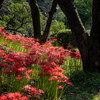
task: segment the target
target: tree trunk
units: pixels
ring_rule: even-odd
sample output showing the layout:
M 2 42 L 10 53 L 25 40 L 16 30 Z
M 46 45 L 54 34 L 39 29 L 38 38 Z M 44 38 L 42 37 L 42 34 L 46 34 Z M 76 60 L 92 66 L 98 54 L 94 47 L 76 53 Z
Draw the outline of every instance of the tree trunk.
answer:
M 87 36 L 87 35 L 78 14 L 73 2 L 75 1 L 72 0 L 58 0 L 58 3 L 62 10 L 65 14 L 67 16 L 70 27 L 72 31 L 74 37 L 76 41 L 78 47 L 81 54 L 83 65 L 84 71 L 94 72 L 96 71 L 100 72 L 100 39 L 99 41 L 100 34 L 99 36 L 100 32 L 100 0 L 93 0 L 93 13 L 92 17 L 93 16 L 92 20 L 93 22 L 90 36 Z
M 5 0 L 0 0 L 0 10 L 2 6 L 2 4 L 4 1 Z
M 50 31 L 50 28 L 53 16 L 56 11 L 57 4 L 57 0 L 53 0 L 52 6 L 50 12 L 49 11 L 49 16 L 47 22 L 46 27 L 43 34 L 43 38 L 42 42 L 46 42 L 47 39 Z
M 42 39 L 41 38 L 41 33 L 40 20 L 40 13 L 37 1 L 35 0 L 30 0 L 30 5 L 32 18 L 33 24 L 34 34 L 34 38 Z
M 79 16 L 76 8 L 74 4 L 74 1 L 72 0 L 58 0 L 58 3 L 64 13 L 67 17 L 69 25 L 72 31 L 73 36 L 76 41 L 76 43 L 78 47 L 81 54 L 82 59 L 83 63 L 84 70 L 87 70 L 87 62 L 88 64 L 87 59 L 88 49 L 87 45 L 87 41 L 88 35 L 87 35 L 84 27 Z
M 92 17 L 92 27 L 89 40 L 89 50 L 88 59 L 89 65 L 88 63 L 89 70 L 93 71 L 92 72 L 96 71 L 100 72 L 100 0 L 93 0 L 93 4 Z

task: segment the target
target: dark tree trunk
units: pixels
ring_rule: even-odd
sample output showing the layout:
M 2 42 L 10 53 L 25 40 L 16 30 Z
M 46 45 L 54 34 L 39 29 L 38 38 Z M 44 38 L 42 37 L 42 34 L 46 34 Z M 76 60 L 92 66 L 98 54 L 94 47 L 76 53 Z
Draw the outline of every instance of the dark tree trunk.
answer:
M 72 31 L 74 37 L 76 41 L 78 47 L 81 54 L 83 65 L 84 71 L 88 71 L 93 72 L 97 71 L 100 72 L 100 39 L 99 41 L 100 33 L 100 0 L 93 0 L 93 13 L 92 17 L 93 15 L 92 21 L 93 19 L 93 23 L 90 36 L 87 36 L 87 35 L 78 14 L 73 2 L 75 1 L 72 0 L 58 0 L 58 3 L 62 10 L 65 14 L 67 16 L 70 27 Z
M 53 16 L 56 11 L 57 4 L 57 0 L 53 0 L 52 6 L 50 12 L 49 11 L 49 16 L 47 22 L 46 27 L 43 34 L 43 38 L 42 42 L 46 42 L 47 39 L 50 31 L 50 28 Z
M 100 73 L 100 0 L 93 0 L 93 4 L 92 19 L 92 27 L 89 39 L 89 52 L 88 59 L 89 65 L 88 63 L 89 70 L 93 71 L 91 72 L 95 71 L 99 71 Z
M 4 1 L 5 0 L 0 0 L 0 10 L 2 6 L 2 4 Z
M 32 18 L 33 24 L 34 34 L 34 38 L 42 39 L 41 38 L 41 33 L 40 20 L 40 13 L 37 1 L 35 0 L 30 0 L 30 5 Z
M 78 47 L 81 54 L 82 59 L 83 63 L 83 66 L 86 71 L 87 69 L 87 56 L 88 52 L 87 41 L 88 36 L 87 35 L 84 27 L 79 16 L 76 8 L 74 4 L 74 1 L 72 0 L 58 0 L 58 3 L 64 13 L 67 17 L 69 25 L 72 31 L 72 33 L 74 37 L 74 38 L 76 41 L 76 43 Z

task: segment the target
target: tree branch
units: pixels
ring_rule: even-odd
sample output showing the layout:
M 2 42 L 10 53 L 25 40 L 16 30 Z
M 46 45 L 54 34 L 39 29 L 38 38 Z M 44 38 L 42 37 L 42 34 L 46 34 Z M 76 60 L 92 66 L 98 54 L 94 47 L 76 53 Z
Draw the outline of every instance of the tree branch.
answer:
M 15 14 L 9 21 L 6 25 L 5 29 L 8 29 L 9 25 L 10 24 L 11 24 L 15 17 Z
M 47 22 L 46 27 L 43 34 L 43 38 L 42 42 L 46 42 L 46 40 L 47 40 L 50 29 L 51 24 L 53 16 L 56 11 L 57 4 L 57 0 L 53 0 L 51 9 L 49 13 L 49 16 Z
M 31 12 L 32 20 L 34 32 L 34 38 L 42 39 L 41 38 L 41 31 L 40 18 L 40 13 L 37 1 L 35 0 L 30 0 L 30 4 L 29 2 L 31 10 Z

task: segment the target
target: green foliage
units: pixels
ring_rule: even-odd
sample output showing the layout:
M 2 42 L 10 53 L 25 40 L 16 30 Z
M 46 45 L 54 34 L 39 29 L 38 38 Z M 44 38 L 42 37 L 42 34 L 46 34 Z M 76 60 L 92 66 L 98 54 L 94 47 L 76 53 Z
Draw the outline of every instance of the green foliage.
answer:
M 52 33 L 56 35 L 58 32 L 59 31 L 66 28 L 65 27 L 65 26 L 63 22 L 59 22 L 56 20 L 54 20 L 52 25 L 50 29 Z
M 67 45 L 71 44 L 71 45 L 75 46 L 75 42 L 72 36 L 72 33 L 70 29 L 63 29 L 65 30 L 60 30 L 57 35 L 57 40 L 59 44 L 65 48 L 67 48 Z
M 24 2 L 27 0 L 14 0 L 11 2 L 5 1 L 4 6 L 8 7 L 8 12 L 10 13 L 6 14 L 5 12 L 5 14 L 0 16 L 0 27 L 4 27 L 8 30 L 9 30 L 13 33 L 17 34 L 18 33 L 24 33 L 31 37 L 33 32 L 32 21 L 30 7 L 28 2 Z M 42 31 L 44 31 L 46 23 L 46 19 L 42 13 L 43 12 L 40 12 L 40 16 L 41 24 Z
M 32 22 L 30 8 L 28 3 L 26 2 L 22 2 L 24 3 L 11 3 L 8 7 L 8 11 L 9 9 L 10 14 L 4 15 L 2 18 L 2 20 L 0 20 L 0 26 L 3 27 L 4 27 L 8 30 L 9 30 L 13 32 L 17 32 L 24 33 L 28 34 L 29 31 L 27 30 L 31 30 L 31 34 L 32 32 Z
M 17 2 L 21 3 L 26 1 L 28 0 L 11 0 L 15 3 L 19 3 Z
M 59 22 L 63 22 L 66 28 L 69 28 L 68 25 L 67 17 L 65 15 L 59 7 L 57 5 L 57 10 L 55 14 L 54 15 L 54 19 L 58 21 Z
M 42 34 L 44 30 L 46 25 L 47 17 L 45 17 L 42 13 L 41 11 L 40 14 L 40 18 L 41 30 Z
M 86 29 L 90 29 L 92 24 L 92 0 L 75 0 L 75 4 L 77 9 L 78 9 L 79 14 L 83 23 L 86 28 Z
M 52 3 L 53 0 L 37 0 L 40 10 L 43 14 L 43 15 L 47 16 L 49 11 L 50 11 L 50 10 Z
M 64 13 L 63 13 L 59 7 L 56 8 L 58 8 L 57 11 L 54 16 L 55 19 L 60 22 L 63 21 L 61 22 L 65 22 L 65 17 L 66 17 Z

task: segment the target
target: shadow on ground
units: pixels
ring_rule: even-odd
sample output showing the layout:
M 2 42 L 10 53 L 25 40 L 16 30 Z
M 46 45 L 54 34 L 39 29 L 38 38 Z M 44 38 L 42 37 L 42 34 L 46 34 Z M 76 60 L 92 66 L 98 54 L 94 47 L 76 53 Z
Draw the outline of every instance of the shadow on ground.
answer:
M 82 72 L 78 72 L 77 74 L 72 73 L 74 74 L 70 77 L 71 82 L 75 85 L 72 87 L 73 86 L 68 86 L 68 84 L 65 88 L 64 93 L 61 100 L 100 100 L 100 73 L 85 73 L 81 71 Z

